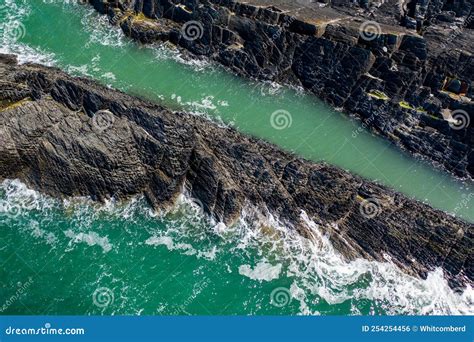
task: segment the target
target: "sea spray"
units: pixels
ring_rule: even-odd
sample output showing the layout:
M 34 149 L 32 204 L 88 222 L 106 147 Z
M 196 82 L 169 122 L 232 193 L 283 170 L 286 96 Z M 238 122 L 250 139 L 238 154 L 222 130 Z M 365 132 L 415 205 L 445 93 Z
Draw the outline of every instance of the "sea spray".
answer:
M 214 96 L 213 104 L 214 110 L 203 108 L 199 111 L 210 117 L 217 116 L 225 123 L 254 136 L 273 142 L 308 159 L 325 160 L 371 179 L 375 179 L 407 194 L 448 212 L 455 211 L 457 216 L 471 221 L 472 215 L 468 208 L 461 206 L 462 196 L 470 193 L 470 185 L 460 183 L 392 150 L 379 139 L 371 137 L 367 132 L 359 134 L 357 139 L 348 140 L 356 125 L 308 95 L 298 95 L 284 87 L 275 95 L 261 96 L 260 83 L 248 81 L 233 77 L 218 68 L 211 67 L 202 71 L 174 62 L 173 58 L 167 56 L 169 48 L 161 46 L 159 50 L 164 51 L 162 58 L 156 57 L 162 52 L 155 52 L 156 46 L 148 48 L 132 42 L 115 27 L 108 24 L 106 18 L 95 13 L 92 7 L 74 2 L 27 2 L 16 0 L 7 2 L 13 6 L 28 9 L 28 14 L 19 19 L 26 29 L 26 35 L 21 39 L 8 42 L 13 49 L 22 46 L 54 55 L 54 65 L 64 69 L 73 70 L 75 75 L 89 75 L 105 84 L 127 92 L 159 101 L 174 109 L 181 109 L 171 98 L 172 93 L 179 97 L 185 110 L 192 110 L 186 103 L 202 104 L 208 96 Z M 293 120 L 293 126 L 283 134 L 272 129 L 268 117 L 279 108 L 289 110 Z M 101 44 L 101 36 L 110 35 L 113 29 L 119 35 L 123 45 Z M 7 13 L 13 15 L 18 11 L 9 8 Z M 98 39 L 90 40 L 93 29 Z M 248 106 L 240 105 L 250 99 Z M 96 26 L 94 19 L 101 21 Z M 374 166 L 368 167 L 367 162 Z
M 29 63 L 31 62 L 51 66 L 55 64 L 54 54 L 44 51 L 40 48 L 34 48 L 28 45 L 21 43 L 20 40 L 24 35 L 29 34 L 23 23 L 24 19 L 31 15 L 31 7 L 25 2 L 17 2 L 10 0 L 5 2 L 4 7 L 0 15 L 1 22 L 0 27 L 0 53 L 5 54 L 16 54 L 20 64 Z
M 361 259 L 346 261 L 332 246 L 328 237 L 302 211 L 301 218 L 314 233 L 314 240 L 308 240 L 267 212 L 266 208 L 255 208 L 247 205 L 239 220 L 234 225 L 215 227 L 220 224 L 204 214 L 197 201 L 184 193 L 179 197 L 175 206 L 168 211 L 155 213 L 141 196 L 124 203 L 111 200 L 104 204 L 98 204 L 86 198 L 75 198 L 62 201 L 39 194 L 17 180 L 5 180 L 1 185 L 1 203 L 15 206 L 24 200 L 30 204 L 14 217 L 8 216 L 2 204 L 0 215 L 2 238 L 8 243 L 0 255 L 5 258 L 14 251 L 30 262 L 24 248 L 48 251 L 36 255 L 36 261 L 43 265 L 54 255 L 54 270 L 59 274 L 68 269 L 70 264 L 80 265 L 88 254 L 93 260 L 85 277 L 91 279 L 98 278 L 90 284 L 57 282 L 53 287 L 58 291 L 60 286 L 87 292 L 100 285 L 117 286 L 115 290 L 125 297 L 119 307 L 114 307 L 114 313 L 144 312 L 157 314 L 159 309 L 147 306 L 163 303 L 162 314 L 176 310 L 173 303 L 150 297 L 143 304 L 132 298 L 148 288 L 148 283 L 157 285 L 169 281 L 170 274 L 183 288 L 170 289 L 162 288 L 168 297 L 175 291 L 183 291 L 183 295 L 196 286 L 181 268 L 188 264 L 190 274 L 195 273 L 208 279 L 209 283 L 196 298 L 222 295 L 223 287 L 235 292 L 242 284 L 246 284 L 239 306 L 240 313 L 307 314 L 326 314 L 334 310 L 355 314 L 365 313 L 408 314 L 472 314 L 473 292 L 471 287 L 455 292 L 448 286 L 441 269 L 436 269 L 424 280 L 407 275 L 391 262 L 378 262 Z M 277 288 L 289 297 L 284 307 L 272 306 L 271 292 Z M 45 275 L 36 279 L 29 292 L 44 291 L 49 284 Z M 136 270 L 133 283 L 122 269 Z M 190 303 L 187 309 L 194 313 L 207 313 Z M 28 245 L 14 247 L 7 241 L 21 240 Z M 85 313 L 81 303 L 75 303 L 74 313 Z M 15 279 L 17 271 L 7 270 L 7 278 Z M 59 307 L 49 313 L 63 313 Z M 83 274 L 84 270 L 75 269 L 78 274 Z
M 193 211 L 192 205 L 182 204 L 183 210 L 162 214 L 153 212 L 140 197 L 126 204 L 112 202 L 102 205 L 83 199 L 71 199 L 72 206 L 37 194 L 39 198 L 34 208 L 27 208 L 17 215 L 5 215 L 10 209 L 0 212 L 4 246 L 1 257 L 18 268 L 8 270 L 8 278 L 12 281 L 29 278 L 21 276 L 30 268 L 20 260 L 14 265 L 16 253 L 27 263 L 50 272 L 51 277 L 44 271 L 35 288 L 29 288 L 33 293 L 29 299 L 33 304 L 41 303 L 41 299 L 52 303 L 49 313 L 63 313 L 67 300 L 73 313 L 98 313 L 90 301 L 90 295 L 105 282 L 115 293 L 116 300 L 106 313 L 171 313 L 174 300 L 183 303 L 192 296 L 186 293 L 194 287 L 193 277 L 215 277 L 200 295 L 209 301 L 218 302 L 211 312 L 219 314 L 227 303 L 219 302 L 220 297 L 238 295 L 227 313 L 313 314 L 358 313 L 472 313 L 472 288 L 461 289 L 459 294 L 448 287 L 441 270 L 431 271 L 425 281 L 406 275 L 389 262 L 383 263 L 355 260 L 348 263 L 335 252 L 327 238 L 323 235 L 314 241 L 303 239 L 294 231 L 260 208 L 248 208 L 248 211 L 260 211 L 260 223 L 253 215 L 244 213 L 236 226 L 224 227 L 218 223 L 208 224 L 205 216 L 188 215 L 187 210 Z M 281 266 L 278 278 L 261 282 L 239 274 L 238 269 L 245 264 L 253 271 L 261 262 Z M 71 240 L 66 234 L 70 229 L 75 235 L 96 233 L 99 238 L 107 236 L 112 247 L 106 254 L 100 245 Z M 169 250 L 166 245 L 150 245 L 145 242 L 156 236 L 172 239 L 174 244 L 189 244 L 197 252 L 192 255 L 187 254 L 188 249 Z M 21 54 L 20 61 L 32 60 L 39 49 L 15 42 L 8 47 Z M 271 297 L 273 290 L 284 288 L 289 295 L 286 304 L 281 307 L 272 304 Z M 9 189 L 1 198 L 9 209 L 18 203 L 13 198 L 21 192 Z M 195 302 L 204 298 L 198 296 L 192 299 L 185 311 L 191 313 L 208 313 Z M 309 220 L 308 224 L 318 237 L 319 227 Z M 24 308 L 20 306 L 9 309 L 14 313 L 23 313 Z M 70 292 L 77 292 L 77 301 L 70 299 Z M 53 257 L 56 262 L 53 268 L 48 268 Z M 89 71 L 101 73 L 105 70 L 95 71 L 93 64 Z M 210 258 L 198 258 L 205 253 Z M 51 233 L 56 239 L 47 239 Z M 170 278 L 177 280 L 170 284 Z

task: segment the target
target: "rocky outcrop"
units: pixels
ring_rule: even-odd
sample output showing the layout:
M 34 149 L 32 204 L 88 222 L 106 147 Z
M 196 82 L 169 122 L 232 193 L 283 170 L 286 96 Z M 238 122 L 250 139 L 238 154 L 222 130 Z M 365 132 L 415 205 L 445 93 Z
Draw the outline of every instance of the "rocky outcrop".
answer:
M 205 211 L 217 220 L 231 224 L 240 214 L 245 203 L 265 209 L 307 237 L 312 238 L 312 231 L 301 218 L 302 210 L 329 235 L 335 247 L 349 259 L 360 257 L 379 260 L 390 259 L 408 272 L 424 277 L 429 270 L 442 266 L 452 286 L 472 282 L 474 274 L 472 267 L 473 226 L 381 186 L 324 163 L 313 163 L 283 151 L 270 144 L 244 135 L 231 128 L 218 126 L 200 116 L 173 112 L 160 106 L 99 85 L 90 80 L 70 77 L 60 70 L 32 64 L 18 66 L 14 57 L 0 54 L 0 179 L 19 178 L 34 188 L 54 196 L 89 196 L 99 201 L 112 197 L 123 199 L 142 193 L 155 208 L 170 205 L 185 188 L 202 203 Z
M 168 41 L 196 55 L 209 57 L 243 76 L 302 86 L 326 101 L 363 121 L 368 128 L 405 150 L 423 158 L 461 178 L 474 178 L 474 135 L 471 117 L 474 112 L 473 91 L 474 60 L 473 53 L 472 9 L 473 1 L 453 2 L 442 0 L 424 1 L 361 1 L 357 3 L 344 0 L 317 2 L 309 0 L 254 0 L 243 2 L 227 0 L 108 0 L 88 0 L 97 10 L 108 15 L 112 24 L 119 25 L 127 35 L 144 43 Z

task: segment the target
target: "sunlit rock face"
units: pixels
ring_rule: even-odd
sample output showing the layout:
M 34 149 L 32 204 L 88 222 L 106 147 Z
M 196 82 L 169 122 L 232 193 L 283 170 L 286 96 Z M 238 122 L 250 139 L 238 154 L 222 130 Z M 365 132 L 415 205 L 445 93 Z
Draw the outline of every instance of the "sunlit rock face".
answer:
M 426 277 L 428 271 L 441 266 L 453 287 L 472 282 L 472 226 L 421 203 L 325 163 L 313 163 L 283 151 L 272 145 L 244 135 L 231 128 L 218 126 L 202 117 L 184 113 L 177 113 L 160 106 L 99 85 L 90 80 L 71 77 L 57 69 L 31 64 L 18 66 L 13 56 L 0 55 L 0 131 L 0 180 L 18 178 L 35 189 L 55 197 L 88 196 L 100 202 L 108 198 L 125 199 L 142 193 L 155 208 L 170 206 L 185 189 L 202 204 L 203 210 L 220 222 L 231 224 L 238 218 L 246 204 L 266 210 L 305 237 L 312 238 L 314 231 L 307 222 L 315 222 L 330 238 L 334 246 L 348 259 L 360 257 L 378 260 L 390 259 L 410 274 Z
M 472 19 L 469 15 L 472 3 L 439 1 L 383 2 L 360 2 L 338 1 L 327 4 L 314 1 L 254 0 L 243 3 L 227 0 L 198 1 L 194 0 L 171 1 L 167 0 L 109 1 L 89 0 L 98 11 L 108 15 L 111 23 L 120 26 L 127 35 L 143 43 L 170 42 L 198 56 L 205 56 L 213 59 L 242 76 L 302 86 L 334 106 L 366 122 L 369 129 L 383 136 L 401 148 L 430 161 L 435 165 L 462 178 L 472 178 L 474 171 L 472 116 L 474 112 L 472 77 L 474 73 Z M 453 78 L 465 87 L 445 87 Z

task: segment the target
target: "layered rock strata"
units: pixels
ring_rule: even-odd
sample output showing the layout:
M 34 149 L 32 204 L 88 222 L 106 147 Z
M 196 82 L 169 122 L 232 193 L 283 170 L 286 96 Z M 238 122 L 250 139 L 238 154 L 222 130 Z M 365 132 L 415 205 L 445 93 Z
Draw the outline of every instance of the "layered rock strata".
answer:
M 173 112 L 161 106 L 102 86 L 88 79 L 74 78 L 57 69 L 31 64 L 19 66 L 13 56 L 0 55 L 0 181 L 7 178 L 19 178 L 35 189 L 55 197 L 88 196 L 99 201 L 109 198 L 124 199 L 143 194 L 155 209 L 171 205 L 184 188 L 202 203 L 203 209 L 217 220 L 232 225 L 247 203 L 266 210 L 306 237 L 313 238 L 313 233 L 301 218 L 302 210 L 328 235 L 336 249 L 348 259 L 362 257 L 373 260 L 391 260 L 409 273 L 425 277 L 428 271 L 441 266 L 453 287 L 472 282 L 474 273 L 472 266 L 473 226 L 381 186 L 324 163 L 314 163 L 283 151 L 273 145 L 242 134 L 231 128 L 219 126 L 202 117 L 185 113 Z
M 361 120 L 373 132 L 384 137 L 402 149 L 426 160 L 458 177 L 472 179 L 474 174 L 474 132 L 471 118 L 474 112 L 473 92 L 474 59 L 472 54 L 474 37 L 472 14 L 473 0 L 456 2 L 446 0 L 426 1 L 366 1 L 352 2 L 340 0 L 321 3 L 310 0 L 252 0 L 244 2 L 224 0 L 88 0 L 99 12 L 107 14 L 112 24 L 120 26 L 127 35 L 143 43 L 170 42 L 197 56 L 207 56 L 242 76 L 302 86 L 330 104 Z

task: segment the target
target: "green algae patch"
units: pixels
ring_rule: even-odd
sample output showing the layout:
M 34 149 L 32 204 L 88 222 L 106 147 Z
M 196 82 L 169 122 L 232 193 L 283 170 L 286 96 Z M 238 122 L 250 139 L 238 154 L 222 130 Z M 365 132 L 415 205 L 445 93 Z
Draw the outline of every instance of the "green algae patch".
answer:
M 152 19 L 147 17 L 142 13 L 138 13 L 136 14 L 130 15 L 131 18 L 133 22 L 139 22 L 151 24 L 156 24 L 156 21 Z
M 383 92 L 378 90 L 377 90 L 373 90 L 368 93 L 369 96 L 380 100 L 387 101 L 391 99 Z
M 0 101 L 0 111 L 4 111 L 14 109 L 20 107 L 24 104 L 31 101 L 31 98 L 28 97 L 21 100 L 13 102 L 9 101 Z
M 415 108 L 407 102 L 405 101 L 400 101 L 399 104 L 400 107 L 411 110 L 415 110 Z

